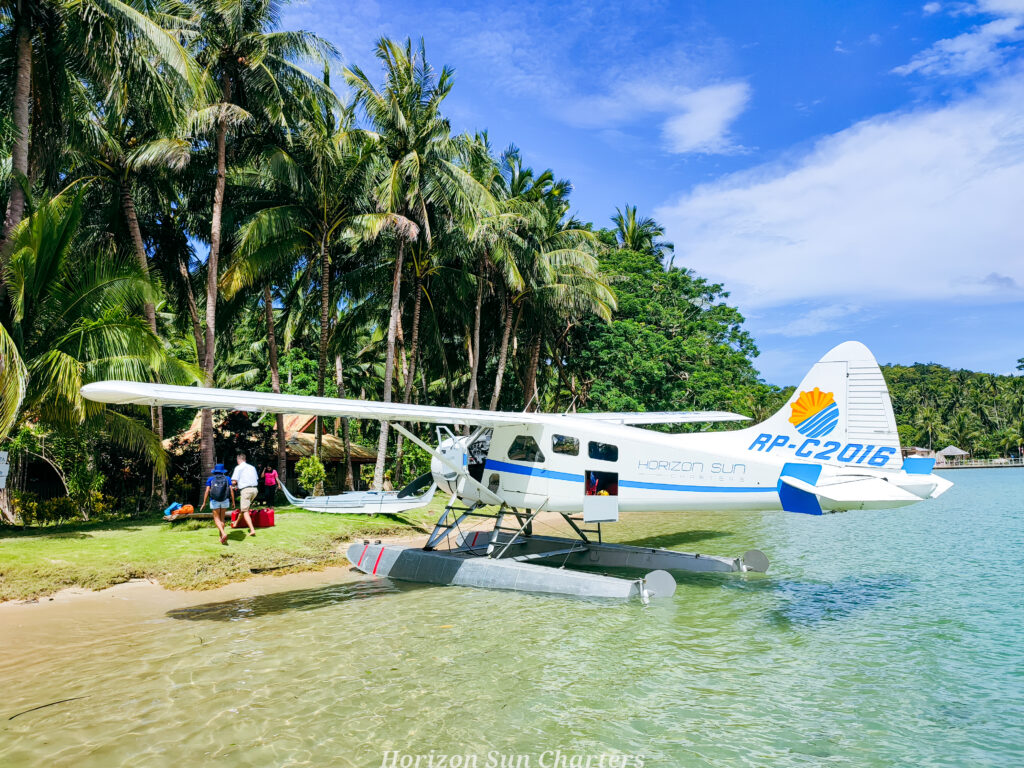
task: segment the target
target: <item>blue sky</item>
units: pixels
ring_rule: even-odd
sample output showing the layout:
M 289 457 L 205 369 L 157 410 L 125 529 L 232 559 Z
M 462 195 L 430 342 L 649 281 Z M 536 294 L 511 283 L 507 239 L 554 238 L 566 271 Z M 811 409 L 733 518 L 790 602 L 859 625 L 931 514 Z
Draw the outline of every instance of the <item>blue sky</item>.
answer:
M 934 362 L 998 373 L 1011 372 L 1024 348 L 1024 0 L 978 0 L 974 2 L 691 2 L 564 2 L 466 3 L 301 0 L 287 7 L 283 25 L 316 31 L 339 46 L 345 63 L 379 73 L 371 51 L 378 37 L 424 37 L 430 62 L 456 69 L 456 85 L 446 104 L 455 131 L 488 129 L 494 147 L 518 144 L 527 163 L 573 181 L 573 206 L 580 217 L 605 227 L 616 207 L 629 202 L 663 223 L 676 247 L 675 262 L 726 284 L 763 353 L 756 363 L 769 383 L 792 384 L 832 345 L 852 337 L 866 343 L 882 362 Z

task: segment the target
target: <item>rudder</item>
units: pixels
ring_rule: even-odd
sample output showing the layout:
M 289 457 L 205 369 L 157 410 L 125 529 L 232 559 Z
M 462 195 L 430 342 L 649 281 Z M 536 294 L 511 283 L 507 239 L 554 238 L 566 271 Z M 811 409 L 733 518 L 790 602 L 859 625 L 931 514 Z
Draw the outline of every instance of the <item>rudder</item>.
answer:
M 856 445 L 895 449 L 895 456 L 899 457 L 900 443 L 887 385 L 876 360 L 866 346 L 859 342 L 847 341 L 833 348 L 814 365 L 782 409 L 764 422 L 743 431 L 751 433 L 771 433 L 775 435 L 792 435 L 794 440 L 834 441 L 843 446 Z

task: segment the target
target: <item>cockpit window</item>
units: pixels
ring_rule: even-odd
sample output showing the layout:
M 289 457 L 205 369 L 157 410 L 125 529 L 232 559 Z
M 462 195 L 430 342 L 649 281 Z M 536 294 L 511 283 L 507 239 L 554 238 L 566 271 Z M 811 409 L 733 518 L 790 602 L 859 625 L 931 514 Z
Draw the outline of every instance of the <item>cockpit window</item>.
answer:
M 588 446 L 589 457 L 593 459 L 611 462 L 616 462 L 618 459 L 618 447 L 615 445 L 591 441 Z
M 542 462 L 546 459 L 539 446 L 532 436 L 525 435 L 520 435 L 515 438 L 508 451 L 508 458 L 515 461 L 538 462 Z
M 552 437 L 552 448 L 555 453 L 575 456 L 579 456 L 579 439 L 574 437 L 555 434 Z

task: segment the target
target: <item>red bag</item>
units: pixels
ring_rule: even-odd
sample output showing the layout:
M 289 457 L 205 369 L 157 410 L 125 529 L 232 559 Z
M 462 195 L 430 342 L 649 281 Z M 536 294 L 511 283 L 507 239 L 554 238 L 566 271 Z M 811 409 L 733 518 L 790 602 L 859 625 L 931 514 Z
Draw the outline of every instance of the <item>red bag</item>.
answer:
M 274 510 L 271 507 L 262 509 L 249 509 L 254 528 L 259 528 L 274 527 L 275 523 L 274 518 Z M 233 527 L 237 525 L 244 525 L 244 518 L 240 510 L 233 510 L 231 514 L 231 524 Z

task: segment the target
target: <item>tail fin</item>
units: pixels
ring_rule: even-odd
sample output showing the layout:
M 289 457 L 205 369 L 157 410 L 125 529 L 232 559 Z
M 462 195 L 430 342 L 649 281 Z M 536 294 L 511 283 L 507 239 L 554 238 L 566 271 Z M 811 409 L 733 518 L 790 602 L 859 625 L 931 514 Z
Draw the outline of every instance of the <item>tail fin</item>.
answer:
M 811 450 L 839 444 L 832 452 L 813 450 L 816 460 L 862 464 L 868 457 L 868 447 L 873 445 L 872 456 L 880 449 L 886 449 L 880 454 L 892 457 L 883 464 L 887 467 L 899 467 L 900 443 L 888 389 L 877 362 L 867 347 L 858 342 L 849 341 L 836 346 L 816 363 L 781 410 L 764 422 L 747 430 L 753 433 L 769 433 L 779 446 L 797 445 L 798 457 L 811 456 Z M 780 439 L 789 436 L 784 444 Z

